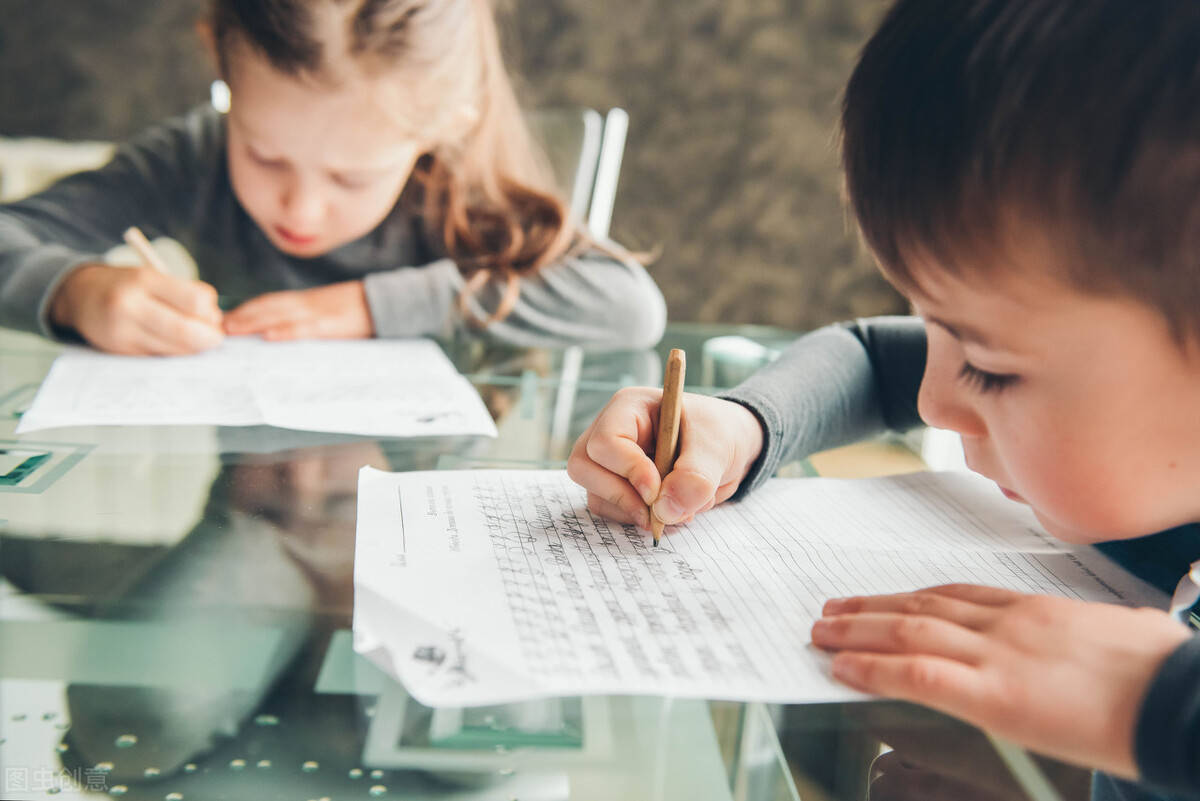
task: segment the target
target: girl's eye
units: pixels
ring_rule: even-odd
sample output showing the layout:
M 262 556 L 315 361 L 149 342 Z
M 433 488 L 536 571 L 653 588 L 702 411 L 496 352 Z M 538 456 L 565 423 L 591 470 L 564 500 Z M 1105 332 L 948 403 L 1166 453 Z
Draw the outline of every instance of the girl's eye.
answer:
M 332 176 L 335 183 L 345 189 L 353 190 L 365 188 L 372 182 L 372 178 L 361 176 L 349 176 L 336 174 Z
M 263 167 L 274 169 L 284 167 L 284 162 L 282 159 L 270 158 L 265 157 L 252 150 L 247 150 L 251 160 Z
M 1011 386 L 1019 380 L 1019 376 L 1014 374 L 999 374 L 981 370 L 965 361 L 959 374 L 959 378 L 982 393 L 999 392 Z

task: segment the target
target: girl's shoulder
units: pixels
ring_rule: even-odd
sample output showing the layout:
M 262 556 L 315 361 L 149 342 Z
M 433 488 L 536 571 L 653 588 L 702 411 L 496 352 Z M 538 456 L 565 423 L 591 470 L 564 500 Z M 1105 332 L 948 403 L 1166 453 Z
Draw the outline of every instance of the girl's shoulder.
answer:
M 144 129 L 119 146 L 117 153 L 140 160 L 150 160 L 161 165 L 170 165 L 190 171 L 208 169 L 223 165 L 226 140 L 224 115 L 206 103 Z

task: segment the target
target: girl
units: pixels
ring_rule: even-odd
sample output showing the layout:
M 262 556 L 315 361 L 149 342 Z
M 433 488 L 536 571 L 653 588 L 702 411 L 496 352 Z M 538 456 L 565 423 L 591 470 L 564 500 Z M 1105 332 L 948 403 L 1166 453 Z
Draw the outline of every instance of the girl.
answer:
M 446 335 L 466 326 L 483 327 L 498 341 L 522 345 L 584 343 L 643 348 L 658 341 L 666 318 L 662 296 L 639 264 L 583 248 L 586 242 L 553 192 L 521 116 L 501 60 L 495 24 L 486 0 L 213 0 L 205 36 L 233 98 L 226 116 L 206 108 L 151 129 L 119 150 L 112 162 L 98 170 L 69 177 L 36 196 L 0 208 L 0 324 L 56 337 L 81 337 L 100 349 L 127 354 L 183 354 L 215 347 L 225 335 L 260 335 L 269 339 Z M 190 282 L 142 268 L 107 267 L 99 258 L 131 225 L 179 240 L 196 259 L 201 280 Z M 243 302 L 224 315 L 217 304 L 217 292 Z

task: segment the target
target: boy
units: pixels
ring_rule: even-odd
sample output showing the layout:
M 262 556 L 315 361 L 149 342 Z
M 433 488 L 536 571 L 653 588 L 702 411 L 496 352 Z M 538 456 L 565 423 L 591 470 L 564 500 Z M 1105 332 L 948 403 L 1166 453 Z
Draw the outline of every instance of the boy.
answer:
M 661 483 L 648 456 L 660 392 L 633 388 L 616 395 L 576 445 L 567 468 L 597 513 L 647 526 L 646 502 L 667 524 L 682 521 L 762 483 L 781 462 L 890 428 L 926 423 L 961 433 L 968 466 L 995 481 L 1010 499 L 1030 505 L 1049 533 L 1075 543 L 1127 540 L 1200 519 L 1200 19 L 1200 3 L 1190 0 L 898 0 L 866 47 L 848 85 L 843 106 L 843 162 L 851 205 L 874 256 L 924 320 L 874 320 L 816 331 L 724 398 L 687 396 L 676 468 Z M 830 600 L 811 634 L 816 645 L 834 652 L 833 673 L 855 688 L 927 704 L 1052 756 L 1112 773 L 1096 782 L 1098 797 L 1148 797 L 1126 779 L 1140 779 L 1181 793 L 1200 793 L 1200 640 L 1165 613 L 1017 594 L 992 588 L 953 585 L 894 596 Z

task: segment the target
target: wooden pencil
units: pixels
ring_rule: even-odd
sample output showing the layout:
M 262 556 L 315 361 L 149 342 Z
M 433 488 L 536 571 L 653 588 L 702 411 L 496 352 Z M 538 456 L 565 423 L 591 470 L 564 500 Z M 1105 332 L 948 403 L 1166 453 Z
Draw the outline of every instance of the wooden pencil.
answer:
M 682 400 L 685 371 L 685 352 L 680 349 L 672 349 L 668 357 L 663 384 L 663 394 L 659 411 L 655 455 L 655 465 L 661 477 L 665 478 L 673 468 L 676 455 L 682 407 Z M 665 524 L 654 514 L 651 506 L 650 517 L 654 546 L 658 547 Z
M 168 268 L 145 235 L 136 225 L 125 230 L 123 237 L 125 242 L 132 247 L 146 265 L 162 273 L 169 273 Z

